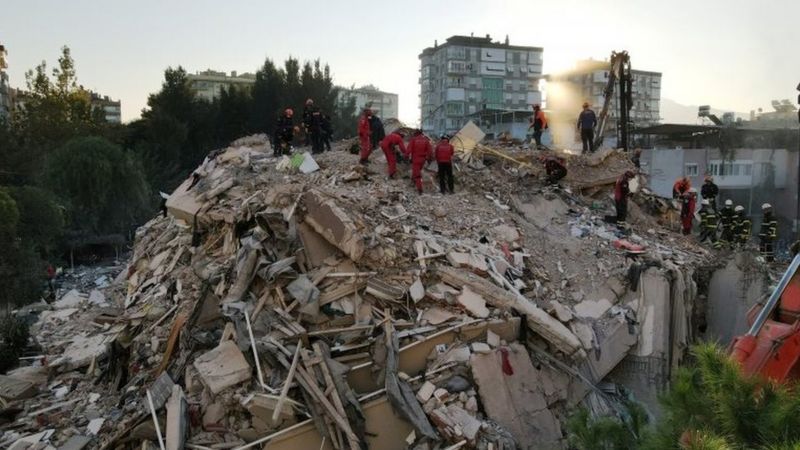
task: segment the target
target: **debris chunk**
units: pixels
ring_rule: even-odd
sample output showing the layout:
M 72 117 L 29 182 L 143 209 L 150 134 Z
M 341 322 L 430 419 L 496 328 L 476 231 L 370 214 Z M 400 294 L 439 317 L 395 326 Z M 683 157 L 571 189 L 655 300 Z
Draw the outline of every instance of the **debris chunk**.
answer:
M 228 340 L 219 344 L 219 346 L 200 356 L 194 362 L 194 366 L 203 381 L 214 394 L 218 394 L 227 388 L 248 380 L 251 378 L 251 368 L 245 359 L 242 353 L 233 341 Z

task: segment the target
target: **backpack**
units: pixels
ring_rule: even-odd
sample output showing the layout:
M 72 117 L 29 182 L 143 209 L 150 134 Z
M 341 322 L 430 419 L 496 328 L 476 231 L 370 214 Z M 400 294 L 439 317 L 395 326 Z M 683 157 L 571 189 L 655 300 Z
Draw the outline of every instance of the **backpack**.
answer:
M 385 137 L 385 132 L 383 124 L 379 117 L 373 115 L 370 121 L 370 127 L 372 134 L 372 138 L 378 142 L 382 141 Z

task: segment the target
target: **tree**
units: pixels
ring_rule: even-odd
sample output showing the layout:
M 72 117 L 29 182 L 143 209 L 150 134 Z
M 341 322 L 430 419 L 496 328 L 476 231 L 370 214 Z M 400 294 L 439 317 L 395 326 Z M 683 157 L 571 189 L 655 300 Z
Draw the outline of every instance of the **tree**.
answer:
M 284 95 L 285 91 L 285 73 L 277 68 L 270 59 L 266 59 L 262 67 L 256 73 L 256 79 L 251 89 L 250 130 L 256 132 L 274 133 L 274 127 L 278 114 L 285 105 Z
M 42 257 L 46 257 L 52 253 L 63 230 L 64 220 L 63 209 L 58 205 L 56 197 L 50 192 L 44 189 L 32 186 L 10 188 L 9 193 L 15 202 L 19 213 L 18 228 L 18 237 L 23 241 L 32 246 L 35 251 Z
M 68 228 L 71 232 L 83 235 L 126 234 L 142 221 L 151 209 L 149 189 L 139 162 L 128 152 L 102 138 L 89 137 L 74 139 L 58 149 L 48 158 L 44 181 L 67 207 L 68 215 L 67 220 Z
M 0 304 L 5 306 L 26 304 L 38 299 L 41 292 L 44 279 L 44 266 L 42 262 L 37 256 L 32 246 L 27 245 L 17 237 L 17 233 L 20 216 L 16 203 L 7 190 L 0 188 L 0 287 Z

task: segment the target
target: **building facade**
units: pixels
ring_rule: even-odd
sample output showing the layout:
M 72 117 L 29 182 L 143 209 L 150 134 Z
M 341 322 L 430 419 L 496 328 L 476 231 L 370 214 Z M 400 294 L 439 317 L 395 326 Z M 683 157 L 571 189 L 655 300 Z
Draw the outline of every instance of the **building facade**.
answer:
M 6 71 L 7 67 L 7 53 L 4 46 L 0 44 L 0 120 L 8 117 L 11 111 L 11 89 L 9 85 L 9 79 Z
M 510 112 L 531 110 L 531 105 L 542 101 L 538 83 L 541 79 L 543 49 L 539 47 L 510 45 L 508 38 L 503 42 L 493 42 L 490 37 L 452 36 L 442 44 L 424 49 L 420 55 L 420 92 L 421 126 L 424 131 L 434 134 L 455 133 L 473 116 L 482 111 Z
M 90 92 L 91 105 L 93 110 L 101 110 L 106 121 L 106 122 L 118 124 L 121 123 L 121 101 L 117 100 L 117 101 L 112 100 L 107 96 L 102 96 L 94 92 Z
M 248 88 L 254 84 L 256 79 L 255 74 L 249 73 L 238 74 L 236 71 L 232 71 L 229 76 L 226 72 L 214 71 L 209 69 L 195 74 L 188 74 L 187 77 L 191 87 L 199 98 L 211 101 L 220 96 L 222 90 L 235 86 Z
M 365 107 L 369 105 L 374 114 L 382 118 L 398 118 L 399 112 L 398 95 L 393 93 L 385 92 L 372 85 L 367 85 L 359 88 L 352 89 L 341 87 L 339 88 L 338 101 L 345 103 L 354 97 L 357 111 L 361 111 Z
M 604 92 L 608 82 L 610 63 L 606 61 L 589 60 L 577 61 L 574 69 L 564 72 L 548 76 L 547 108 L 573 112 L 576 119 L 584 102 L 589 102 L 592 108 L 599 113 L 605 101 Z M 632 105 L 630 116 L 633 128 L 642 128 L 651 126 L 660 122 L 660 95 L 662 73 L 632 69 Z M 615 85 L 614 94 L 609 109 L 605 132 L 609 135 L 615 135 L 618 126 L 619 104 L 619 87 Z

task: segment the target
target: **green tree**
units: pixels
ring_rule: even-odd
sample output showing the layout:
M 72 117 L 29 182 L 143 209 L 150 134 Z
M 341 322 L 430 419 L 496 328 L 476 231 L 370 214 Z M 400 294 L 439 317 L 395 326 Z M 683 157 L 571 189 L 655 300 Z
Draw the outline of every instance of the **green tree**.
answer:
M 10 189 L 9 193 L 16 203 L 19 213 L 18 230 L 18 237 L 33 247 L 40 256 L 46 257 L 52 254 L 58 239 L 63 232 L 64 220 L 64 209 L 59 205 L 55 196 L 50 192 L 44 189 L 32 186 L 23 186 Z
M 29 303 L 38 299 L 42 291 L 42 286 L 45 272 L 43 263 L 37 256 L 32 246 L 26 245 L 17 236 L 20 214 L 15 201 L 6 189 L 0 188 L 0 287 L 0 305 L 7 307 Z
M 54 152 L 48 160 L 44 180 L 67 207 L 68 214 L 67 221 L 68 228 L 72 233 L 81 235 L 126 234 L 142 221 L 151 209 L 150 192 L 140 165 L 131 152 L 125 152 L 118 146 L 98 137 L 73 139 Z
M 277 117 L 282 108 L 286 107 L 284 98 L 285 90 L 285 73 L 277 68 L 270 59 L 266 59 L 263 65 L 256 73 L 256 79 L 251 89 L 250 130 L 257 132 L 274 133 L 274 128 Z

